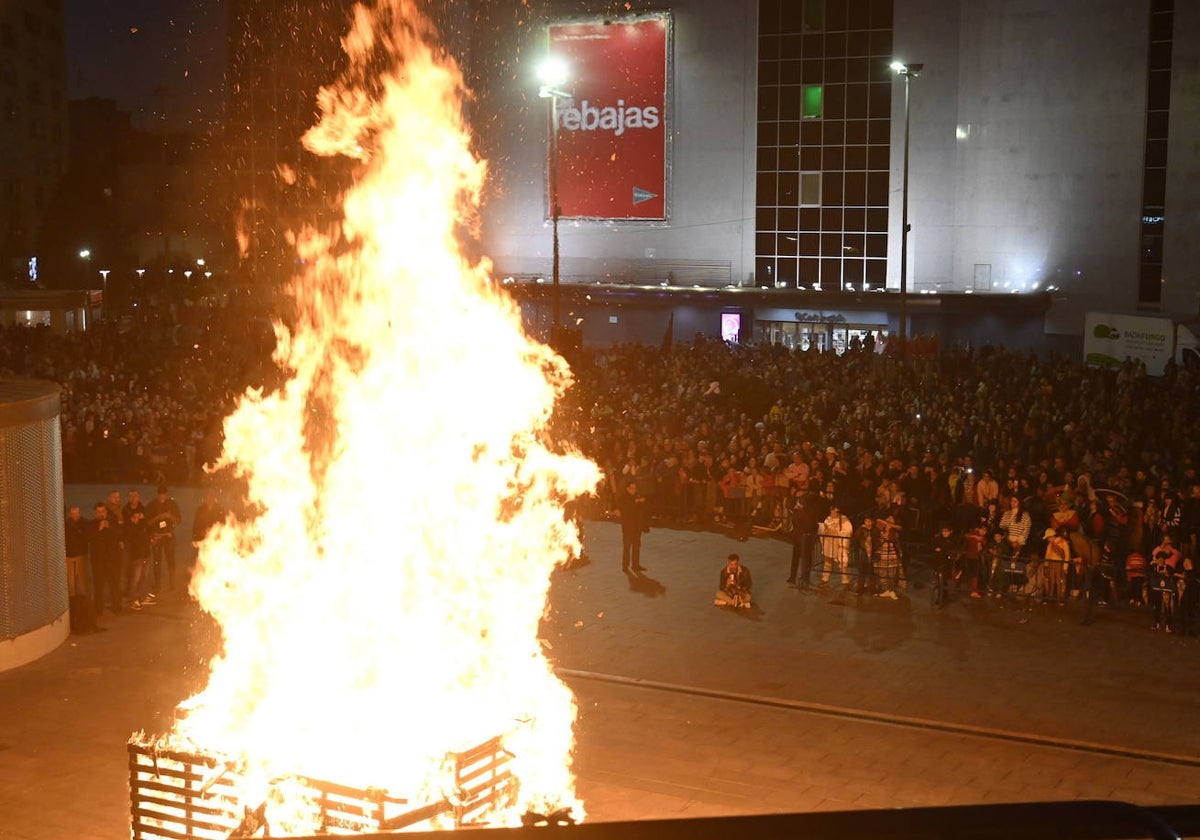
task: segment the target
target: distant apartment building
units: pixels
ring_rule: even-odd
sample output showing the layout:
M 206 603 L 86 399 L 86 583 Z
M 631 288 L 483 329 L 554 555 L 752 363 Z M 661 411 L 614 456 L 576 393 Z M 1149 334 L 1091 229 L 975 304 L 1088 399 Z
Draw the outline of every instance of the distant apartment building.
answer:
M 37 270 L 35 242 L 66 165 L 68 137 L 65 51 L 62 0 L 4 0 L 0 5 L 0 150 L 0 274 L 0 283 L 13 284 L 31 283 L 31 273 Z

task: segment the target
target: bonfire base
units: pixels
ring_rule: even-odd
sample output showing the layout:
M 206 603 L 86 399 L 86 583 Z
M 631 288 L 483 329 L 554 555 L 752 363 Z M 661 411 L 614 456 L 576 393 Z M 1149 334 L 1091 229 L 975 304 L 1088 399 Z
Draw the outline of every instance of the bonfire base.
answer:
M 269 799 L 286 787 L 290 801 L 303 800 L 306 821 L 318 827 L 315 833 L 344 835 L 393 832 L 422 826 L 435 818 L 459 828 L 477 824 L 495 809 L 511 805 L 516 796 L 516 781 L 509 769 L 510 754 L 503 749 L 499 736 L 466 751 L 450 755 L 456 773 L 454 797 L 434 802 L 412 802 L 375 788 L 362 789 L 295 775 L 271 784 L 266 800 L 248 803 L 239 798 L 244 779 L 237 765 L 209 755 L 166 748 L 153 739 L 134 739 L 128 744 L 131 811 L 131 835 L 134 840 L 213 840 L 233 837 L 282 836 L 278 827 L 269 825 Z

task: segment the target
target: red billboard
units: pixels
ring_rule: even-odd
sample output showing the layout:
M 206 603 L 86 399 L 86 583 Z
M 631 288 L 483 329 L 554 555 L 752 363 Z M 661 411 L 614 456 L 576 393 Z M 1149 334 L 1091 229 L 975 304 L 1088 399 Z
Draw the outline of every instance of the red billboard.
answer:
M 549 25 L 549 54 L 566 65 L 567 79 L 555 94 L 557 145 L 557 186 L 561 218 L 663 221 L 667 216 L 668 90 L 671 24 L 669 13 L 618 19 Z M 547 172 L 547 185 L 554 182 Z

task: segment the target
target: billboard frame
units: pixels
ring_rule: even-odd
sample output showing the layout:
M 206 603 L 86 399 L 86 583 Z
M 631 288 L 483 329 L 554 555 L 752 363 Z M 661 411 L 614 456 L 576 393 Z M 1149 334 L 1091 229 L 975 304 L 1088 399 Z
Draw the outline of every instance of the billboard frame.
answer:
M 554 54 L 552 35 L 552 28 L 573 26 L 605 26 L 617 24 L 634 24 L 650 21 L 662 21 L 664 28 L 663 111 L 662 185 L 663 191 L 663 208 L 661 217 L 576 215 L 559 211 L 558 220 L 576 223 L 596 223 L 643 228 L 661 228 L 670 226 L 673 214 L 673 140 L 675 111 L 674 102 L 675 63 L 674 56 L 674 13 L 669 10 L 651 12 L 642 12 L 616 16 L 588 15 L 564 17 L 549 21 L 543 27 L 542 37 L 545 56 Z M 551 222 L 553 217 L 550 165 L 544 166 L 542 202 L 545 222 Z M 560 206 L 562 178 L 559 172 Z M 553 142 L 548 136 L 545 143 Z

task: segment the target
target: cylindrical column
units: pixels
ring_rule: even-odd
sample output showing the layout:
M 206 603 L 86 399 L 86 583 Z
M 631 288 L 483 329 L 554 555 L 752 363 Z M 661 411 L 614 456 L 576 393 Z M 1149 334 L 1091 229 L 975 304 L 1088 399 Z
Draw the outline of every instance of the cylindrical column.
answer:
M 57 647 L 69 634 L 68 597 L 65 562 L 61 437 L 59 428 L 60 390 L 54 382 L 0 378 L 0 671 L 30 662 Z

